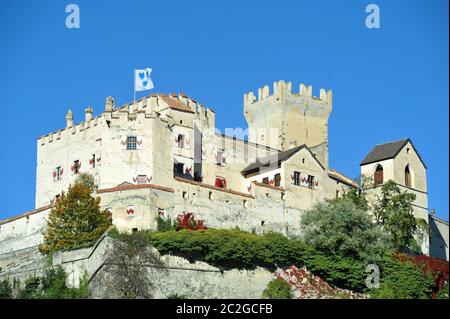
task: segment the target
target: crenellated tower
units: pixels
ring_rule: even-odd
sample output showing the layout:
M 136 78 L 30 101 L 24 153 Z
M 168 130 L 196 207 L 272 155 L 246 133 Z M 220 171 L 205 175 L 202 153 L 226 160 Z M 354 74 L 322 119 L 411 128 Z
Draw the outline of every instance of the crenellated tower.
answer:
M 244 95 L 244 115 L 247 121 L 249 129 L 249 141 L 285 150 L 304 144 L 317 151 L 316 155 L 324 165 L 328 167 L 328 119 L 332 109 L 332 94 L 331 90 L 320 89 L 319 98 L 312 95 L 312 86 L 300 85 L 298 94 L 292 91 L 292 82 L 281 81 L 274 82 L 272 96 L 268 84 L 258 90 L 258 97 L 252 91 Z

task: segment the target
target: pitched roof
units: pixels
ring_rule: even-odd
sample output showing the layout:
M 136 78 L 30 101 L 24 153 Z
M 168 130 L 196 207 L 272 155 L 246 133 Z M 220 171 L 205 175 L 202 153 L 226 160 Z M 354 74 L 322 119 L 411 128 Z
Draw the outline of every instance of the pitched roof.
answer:
M 426 169 L 426 166 L 419 154 L 415 148 L 410 138 L 406 138 L 408 139 L 403 139 L 391 142 L 376 145 L 360 164 L 360 165 L 364 165 L 384 160 L 389 159 L 395 158 L 407 143 L 409 142 L 418 156 L 420 160 Z
M 171 95 L 171 97 L 160 95 L 158 96 L 169 106 L 169 108 L 185 112 L 191 113 L 195 113 L 193 110 L 183 103 L 177 99 L 176 98 L 175 96 Z
M 274 154 L 265 157 L 259 158 L 253 163 L 252 163 L 242 170 L 241 173 L 243 175 L 247 175 L 251 173 L 256 172 L 263 167 L 269 168 L 270 167 L 277 168 L 280 163 L 288 159 L 303 148 L 306 148 L 321 167 L 324 171 L 325 169 L 321 163 L 320 163 L 307 146 L 308 145 L 304 144 L 303 145 L 295 147 L 291 149 L 287 150 Z
M 337 171 L 333 169 L 329 169 L 328 174 L 329 177 L 344 183 L 350 186 L 358 188 L 359 187 L 358 183 L 348 177 Z

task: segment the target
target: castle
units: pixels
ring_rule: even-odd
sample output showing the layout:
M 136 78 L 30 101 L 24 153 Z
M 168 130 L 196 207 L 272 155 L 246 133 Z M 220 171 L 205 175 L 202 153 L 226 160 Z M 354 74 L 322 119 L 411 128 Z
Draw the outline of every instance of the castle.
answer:
M 244 115 L 248 124 L 248 130 L 230 129 L 221 134 L 215 129 L 215 112 L 184 94 L 153 94 L 117 108 L 112 97 L 107 97 L 103 113 L 94 118 L 91 106 L 85 110 L 85 121 L 75 125 L 71 110 L 66 114 L 66 127 L 37 139 L 37 157 L 35 210 L 0 222 L 0 254 L 37 245 L 42 242 L 47 216 L 54 202 L 75 180 L 80 172 L 91 173 L 95 179 L 94 196 L 101 197 L 101 206 L 111 212 L 114 226 L 123 231 L 133 231 L 143 229 L 156 229 L 157 216 L 173 219 L 182 212 L 193 212 L 197 218 L 204 219 L 208 227 L 221 228 L 235 228 L 257 232 L 276 231 L 292 237 L 300 235 L 301 214 L 316 202 L 341 196 L 352 187 L 360 187 L 355 181 L 329 167 L 328 154 L 328 118 L 332 110 L 332 91 L 321 89 L 319 97 L 312 96 L 312 87 L 301 84 L 298 91 L 294 93 L 291 82 L 280 81 L 274 83 L 272 93 L 268 85 L 258 90 L 257 98 L 253 91 L 244 95 Z M 361 163 L 361 173 L 373 179 L 373 184 L 368 191 L 371 198 L 378 194 L 383 183 L 391 178 L 403 189 L 417 194 L 414 209 L 416 216 L 425 219 L 429 224 L 440 222 L 430 240 L 426 240 L 422 248 L 424 253 L 448 259 L 448 224 L 429 214 L 425 165 L 410 139 L 376 145 Z

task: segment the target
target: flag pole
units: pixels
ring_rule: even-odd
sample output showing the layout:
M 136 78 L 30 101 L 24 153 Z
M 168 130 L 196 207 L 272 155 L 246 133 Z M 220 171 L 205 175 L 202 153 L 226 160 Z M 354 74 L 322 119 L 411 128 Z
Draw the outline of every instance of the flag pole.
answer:
M 133 105 L 136 99 L 136 93 L 135 89 L 136 81 L 136 70 L 134 70 L 134 76 L 133 91 L 134 92 L 133 99 Z

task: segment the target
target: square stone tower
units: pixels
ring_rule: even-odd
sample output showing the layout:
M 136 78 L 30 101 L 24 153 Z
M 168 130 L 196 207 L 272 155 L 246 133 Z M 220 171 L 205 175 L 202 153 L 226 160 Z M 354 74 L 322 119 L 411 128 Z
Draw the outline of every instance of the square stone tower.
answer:
M 287 150 L 305 144 L 312 149 L 317 148 L 316 157 L 328 168 L 328 119 L 332 109 L 332 94 L 331 90 L 320 89 L 320 97 L 312 96 L 312 86 L 300 85 L 298 94 L 292 92 L 292 83 L 281 80 L 273 84 L 273 93 L 271 96 L 268 84 L 258 90 L 258 99 L 252 91 L 244 95 L 244 113 L 249 129 L 249 141 L 283 150 Z

